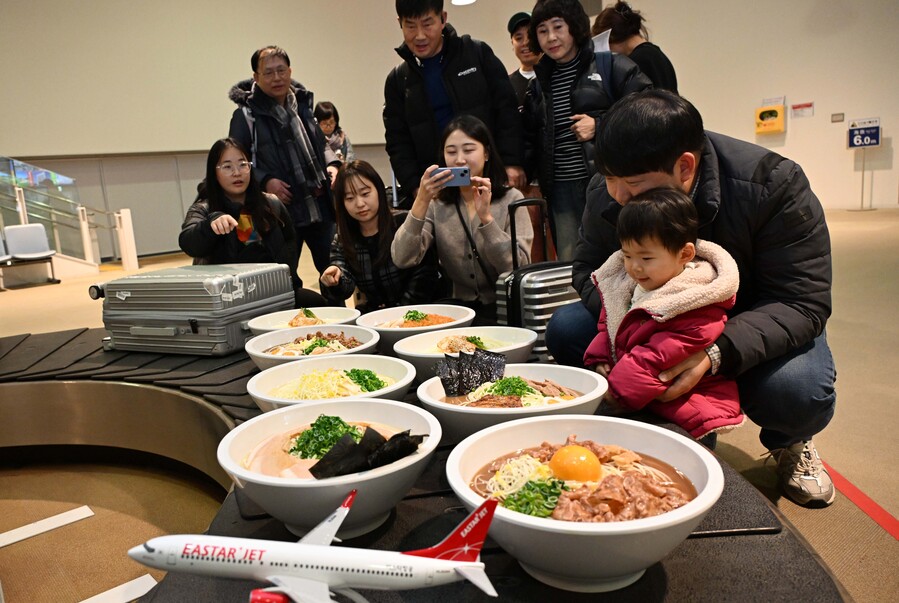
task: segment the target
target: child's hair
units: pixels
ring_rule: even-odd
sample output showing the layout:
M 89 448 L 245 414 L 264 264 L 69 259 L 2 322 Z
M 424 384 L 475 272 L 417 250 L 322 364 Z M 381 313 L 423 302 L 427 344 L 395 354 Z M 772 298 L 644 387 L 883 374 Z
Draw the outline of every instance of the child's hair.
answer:
M 332 102 L 328 101 L 321 101 L 316 104 L 313 112 L 314 116 L 319 123 L 325 120 L 333 117 L 335 121 L 335 131 L 340 131 L 340 120 L 338 110 Z
M 677 253 L 688 243 L 696 243 L 698 232 L 698 216 L 694 203 L 685 193 L 672 188 L 654 188 L 633 197 L 620 211 L 617 220 L 617 234 L 620 242 L 640 242 L 650 239 L 655 239 L 661 243 L 666 250 Z
M 376 190 L 379 203 L 377 212 L 378 220 L 378 253 L 373 263 L 375 268 L 384 265 L 390 257 L 390 249 L 394 232 L 394 226 L 383 181 L 375 169 L 367 162 L 359 160 L 345 163 L 340 167 L 335 179 L 333 191 L 335 201 L 337 229 L 346 260 L 355 269 L 359 269 L 355 244 L 363 238 L 358 221 L 350 216 L 345 204 L 345 199 L 348 191 L 355 192 L 355 179 L 363 178 L 369 181 Z
M 504 164 L 488 127 L 477 117 L 467 114 L 462 114 L 452 119 L 444 129 L 439 146 L 440 165 L 445 166 L 444 148 L 447 140 L 452 133 L 458 130 L 483 145 L 485 149 L 485 163 L 483 176 L 491 181 L 492 192 L 491 201 L 497 200 L 505 194 L 509 187 Z M 453 201 L 459 197 L 459 187 L 446 187 L 438 193 L 438 198 L 444 201 Z
M 245 160 L 249 161 L 249 156 L 240 142 L 233 138 L 224 138 L 215 142 L 208 153 L 205 179 L 198 187 L 198 195 L 197 200 L 206 199 L 211 212 L 226 212 L 225 193 L 218 181 L 217 167 L 223 155 L 228 148 L 234 148 L 242 155 Z M 244 207 L 253 219 L 254 227 L 263 233 L 268 232 L 274 224 L 281 222 L 274 213 L 259 184 L 252 166 L 248 176 L 249 181 L 245 194 Z

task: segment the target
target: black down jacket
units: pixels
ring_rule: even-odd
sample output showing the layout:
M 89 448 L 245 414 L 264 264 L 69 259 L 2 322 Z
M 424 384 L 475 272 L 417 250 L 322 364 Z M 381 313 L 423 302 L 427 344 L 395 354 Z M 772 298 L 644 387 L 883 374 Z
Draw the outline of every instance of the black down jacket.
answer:
M 443 82 L 452 103 L 453 115 L 470 114 L 482 120 L 491 132 L 504 163 L 508 166 L 522 166 L 522 141 L 520 117 L 517 100 L 504 66 L 486 43 L 472 39 L 469 35 L 458 36 L 452 26 L 448 24 L 444 27 L 444 55 Z M 402 45 L 395 50 L 404 61 L 390 72 L 385 83 L 383 116 L 387 152 L 398 183 L 407 194 L 418 187 L 425 169 L 431 165 L 444 163 L 438 147 L 441 136 L 429 102 L 424 79 L 417 59 L 406 46 Z
M 551 80 L 557 62 L 545 55 L 535 67 L 536 77 L 531 80 L 525 101 L 523 116 L 525 135 L 525 169 L 529 178 L 537 177 L 543 192 L 551 190 L 554 170 L 553 155 L 555 137 L 552 111 Z M 571 105 L 573 114 L 584 114 L 595 118 L 598 133 L 600 119 L 616 100 L 628 94 L 650 88 L 652 84 L 648 77 L 641 73 L 638 66 L 624 55 L 612 53 L 611 70 L 611 95 L 598 74 L 592 44 L 581 49 L 579 55 L 579 71 L 572 88 Z M 594 145 L 593 140 L 582 143 L 584 161 L 589 175 L 595 174 Z
M 733 256 L 739 268 L 740 283 L 734 308 L 730 311 L 723 335 L 716 341 L 722 353 L 721 374 L 736 376 L 763 362 L 777 357 L 810 341 L 821 333 L 831 312 L 831 245 L 823 209 L 800 165 L 762 147 L 708 131 L 698 170 L 698 181 L 693 196 L 700 222 L 699 237 L 719 244 Z M 615 230 L 620 207 L 608 193 L 604 179 L 598 175 L 589 183 L 581 233 L 573 264 L 573 285 L 593 314 L 599 316 L 600 298 L 589 275 L 620 247 Z

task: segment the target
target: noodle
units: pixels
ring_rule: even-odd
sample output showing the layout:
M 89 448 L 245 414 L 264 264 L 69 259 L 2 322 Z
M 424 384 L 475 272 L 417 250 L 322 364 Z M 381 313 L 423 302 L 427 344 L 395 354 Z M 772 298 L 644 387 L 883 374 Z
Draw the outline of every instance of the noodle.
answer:
M 269 395 L 279 398 L 303 400 L 336 398 L 367 393 L 359 385 L 354 382 L 341 370 L 331 368 L 323 371 L 311 371 L 270 391 Z M 395 384 L 395 380 L 385 376 L 377 375 L 379 379 L 385 383 L 385 387 Z

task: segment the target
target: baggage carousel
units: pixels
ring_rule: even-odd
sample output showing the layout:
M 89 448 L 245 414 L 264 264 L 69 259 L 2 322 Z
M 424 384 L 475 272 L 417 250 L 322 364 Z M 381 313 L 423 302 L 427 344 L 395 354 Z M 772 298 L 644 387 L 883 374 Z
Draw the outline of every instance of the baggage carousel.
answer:
M 76 329 L 62 332 L 0 337 L 0 447 L 78 444 L 132 449 L 172 458 L 204 472 L 228 490 L 232 482 L 216 462 L 216 448 L 222 436 L 239 423 L 261 414 L 246 391 L 246 382 L 258 370 L 244 352 L 216 358 L 103 350 L 104 329 Z M 609 593 L 587 595 L 556 590 L 531 578 L 509 555 L 488 539 L 481 557 L 502 601 L 564 600 L 569 601 L 800 600 L 841 601 L 848 597 L 823 563 L 785 519 L 747 480 L 723 462 L 725 485 L 721 498 L 689 538 L 630 587 Z M 346 541 L 346 545 L 386 550 L 402 550 L 434 545 L 464 517 L 465 511 L 446 483 L 444 467 L 451 446 L 440 448 L 426 471 L 380 529 L 359 538 Z M 142 600 L 157 602 L 196 600 L 229 602 L 246 601 L 251 590 L 264 585 L 252 582 L 171 573 Z M 231 491 L 209 528 L 209 534 L 291 541 L 297 539 L 279 522 L 273 520 L 237 491 Z M 492 601 L 472 585 L 462 582 L 443 587 L 399 592 L 361 591 L 371 601 Z

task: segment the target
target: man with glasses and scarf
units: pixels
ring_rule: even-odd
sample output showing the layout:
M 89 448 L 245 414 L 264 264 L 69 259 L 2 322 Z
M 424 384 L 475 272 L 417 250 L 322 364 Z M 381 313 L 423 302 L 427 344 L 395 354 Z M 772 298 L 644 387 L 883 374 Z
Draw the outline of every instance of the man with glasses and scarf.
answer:
M 290 58 L 281 47 L 267 46 L 254 52 L 251 59 L 253 78 L 237 83 L 229 92 L 230 99 L 238 105 L 230 122 L 229 135 L 242 143 L 252 154 L 256 177 L 265 191 L 274 195 L 286 205 L 293 220 L 300 250 L 304 241 L 311 250 L 315 267 L 320 274 L 329 264 L 330 245 L 336 227 L 330 185 L 340 161 L 325 143 L 324 136 L 316 124 L 313 114 L 313 93 L 291 78 Z

